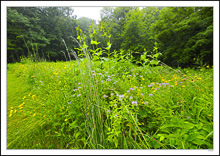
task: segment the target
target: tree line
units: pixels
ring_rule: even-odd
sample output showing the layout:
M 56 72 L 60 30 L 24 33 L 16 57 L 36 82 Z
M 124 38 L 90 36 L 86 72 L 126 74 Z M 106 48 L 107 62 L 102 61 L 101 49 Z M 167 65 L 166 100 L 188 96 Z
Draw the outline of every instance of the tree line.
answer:
M 201 65 L 213 65 L 213 7 L 145 7 L 141 9 L 138 7 L 104 7 L 101 11 L 101 20 L 98 24 L 94 20 L 94 26 L 98 42 L 100 42 L 99 47 L 105 47 L 105 41 L 103 33 L 103 29 L 109 34 L 111 34 L 110 38 L 111 46 L 111 52 L 118 52 L 122 49 L 125 51 L 133 51 L 134 56 L 138 57 L 145 52 L 151 53 L 156 42 L 160 53 L 162 53 L 160 60 L 169 65 L 174 66 L 189 67 Z M 63 40 L 68 48 L 74 49 L 80 47 L 73 38 L 77 38 L 77 32 L 76 27 L 79 27 L 85 35 L 85 41 L 88 46 L 88 50 L 93 49 L 90 36 L 90 27 L 93 23 L 92 19 L 85 17 L 78 18 L 74 13 L 74 9 L 70 7 L 7 7 L 7 59 L 8 63 L 13 62 L 19 62 L 21 57 L 27 57 L 31 55 L 50 61 L 62 60 L 66 60 L 65 54 L 66 50 Z

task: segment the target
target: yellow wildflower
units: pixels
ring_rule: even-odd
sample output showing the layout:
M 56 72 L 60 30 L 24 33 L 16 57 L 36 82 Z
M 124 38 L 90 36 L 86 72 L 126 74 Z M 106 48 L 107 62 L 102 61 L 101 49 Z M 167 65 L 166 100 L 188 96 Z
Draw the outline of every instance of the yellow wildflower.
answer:
M 59 84 L 61 84 L 61 81 L 59 81 Z
M 14 108 L 12 107 L 11 106 L 9 110 L 12 110 Z
M 205 67 L 209 68 L 209 64 L 208 66 Z
M 42 116 L 45 117 L 46 117 L 46 115 Z
M 182 75 L 185 77 L 187 75 Z
M 63 109 L 64 109 L 64 107 L 60 108 Z
M 28 96 L 31 96 L 31 94 L 30 92 Z
M 20 110 L 21 113 L 23 110 Z
M 66 67 L 63 68 L 66 69 Z
M 23 107 L 18 108 L 21 109 L 23 109 Z
M 14 113 L 13 112 L 13 110 L 10 110 L 10 114 Z
M 142 84 L 139 85 L 142 86 Z
M 16 111 L 18 110 L 14 110 L 14 113 L 18 112 Z
M 34 78 L 36 76 L 31 76 L 31 78 Z
M 209 114 L 208 116 L 212 117 L 210 116 L 213 116 Z
M 26 95 L 25 97 L 24 95 L 23 100 L 26 99 Z
M 26 103 L 23 102 L 22 104 L 17 107 L 24 107 L 22 106 Z
M 32 99 L 33 99 L 37 96 L 34 95 L 32 95 Z
M 35 114 L 34 112 L 33 117 L 36 116 L 36 112 Z
M 184 88 L 185 86 L 186 85 L 181 86 Z
M 67 120 L 68 119 L 63 120 L 66 122 Z
M 144 78 L 141 79 L 144 80 Z
M 196 78 L 199 80 L 201 80 L 201 78 Z
M 13 114 L 9 114 L 9 117 L 13 116 L 11 115 Z

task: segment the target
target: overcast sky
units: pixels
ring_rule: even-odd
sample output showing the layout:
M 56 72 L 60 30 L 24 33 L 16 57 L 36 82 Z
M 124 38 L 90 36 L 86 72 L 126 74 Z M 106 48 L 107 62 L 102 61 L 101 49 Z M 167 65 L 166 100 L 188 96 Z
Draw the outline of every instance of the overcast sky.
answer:
M 81 17 L 86 17 L 96 20 L 97 24 L 101 19 L 100 12 L 103 7 L 72 7 L 74 10 L 73 14 L 76 15 L 77 15 L 77 19 Z

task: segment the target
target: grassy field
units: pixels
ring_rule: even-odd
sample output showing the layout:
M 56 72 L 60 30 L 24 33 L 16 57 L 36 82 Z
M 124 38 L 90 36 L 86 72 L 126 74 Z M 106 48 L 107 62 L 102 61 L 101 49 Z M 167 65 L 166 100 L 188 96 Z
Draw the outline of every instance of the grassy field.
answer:
M 92 62 L 85 60 L 62 62 L 41 62 L 35 63 L 31 62 L 10 64 L 7 65 L 7 148 L 10 149 L 213 149 L 213 72 L 212 68 L 207 67 L 200 70 L 186 69 L 176 69 L 160 66 L 150 66 L 140 67 L 126 61 L 122 62 L 118 62 L 114 60 L 107 60 L 103 63 L 98 61 Z

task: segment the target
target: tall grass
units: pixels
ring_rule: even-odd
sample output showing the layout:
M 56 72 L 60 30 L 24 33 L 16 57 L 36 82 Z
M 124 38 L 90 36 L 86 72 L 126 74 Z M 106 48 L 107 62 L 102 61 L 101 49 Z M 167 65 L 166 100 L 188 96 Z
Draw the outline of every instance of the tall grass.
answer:
M 132 51 L 125 55 L 123 50 L 119 52 L 110 53 L 110 38 L 107 37 L 107 47 L 108 59 L 102 58 L 101 55 L 104 50 L 98 48 L 98 41 L 94 40 L 95 47 L 91 57 L 90 55 L 82 32 L 78 27 L 77 32 L 78 35 L 77 40 L 73 38 L 79 45 L 78 55 L 73 49 L 69 50 L 64 40 L 63 41 L 67 55 L 65 55 L 67 62 L 52 63 L 46 62 L 25 64 L 8 65 L 8 70 L 19 77 L 25 77 L 27 83 L 30 87 L 31 93 L 26 93 L 26 98 L 20 97 L 19 103 L 25 102 L 21 112 L 12 114 L 8 119 L 8 128 L 10 132 L 8 135 L 8 148 L 67 148 L 90 149 L 196 149 L 213 148 L 212 142 L 213 136 L 213 118 L 212 69 L 203 69 L 203 72 L 197 71 L 190 69 L 174 69 L 165 65 L 163 66 L 156 66 L 160 61 L 156 58 L 160 55 L 156 50 L 151 55 L 147 55 L 147 52 L 142 55 L 143 67 L 139 67 L 131 63 L 135 61 L 132 55 Z M 16 117 L 20 120 L 13 129 L 13 123 L 17 122 Z M 40 136 L 30 139 L 26 137 L 32 135 Z M 8 116 L 12 113 L 9 105 Z M 76 62 L 70 57 L 74 55 Z M 22 138 L 26 141 L 26 146 Z

